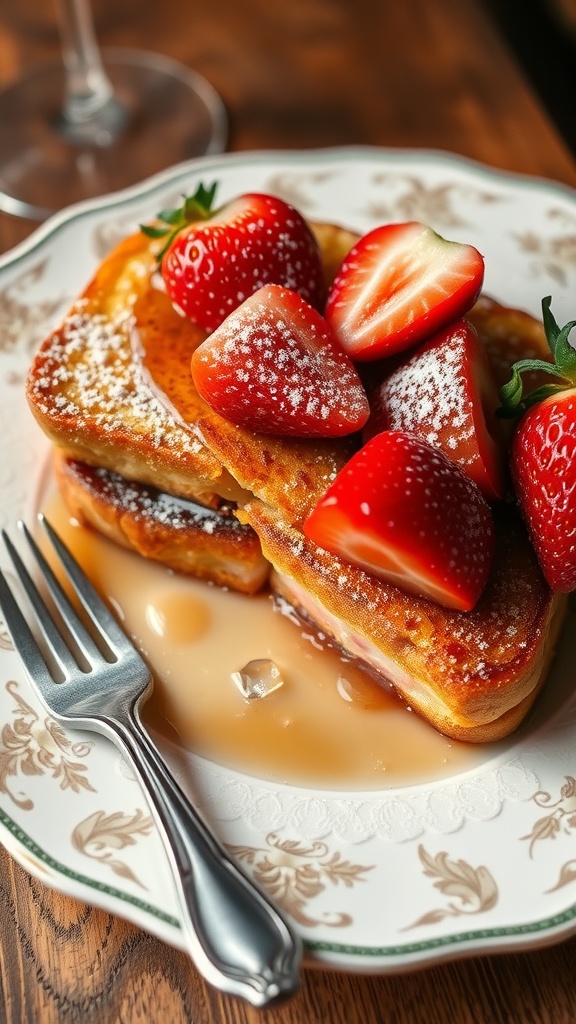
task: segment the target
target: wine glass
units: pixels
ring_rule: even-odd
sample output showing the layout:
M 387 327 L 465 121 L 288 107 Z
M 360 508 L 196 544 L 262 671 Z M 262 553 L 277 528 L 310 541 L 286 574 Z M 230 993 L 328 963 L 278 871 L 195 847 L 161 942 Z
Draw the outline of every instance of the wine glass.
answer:
M 164 168 L 196 156 L 224 150 L 227 124 L 224 106 L 212 86 L 199 74 L 163 55 L 131 49 L 99 50 L 88 0 L 59 0 L 59 18 L 63 60 L 41 66 L 0 91 L 0 211 L 40 222 L 64 205 L 126 187 Z

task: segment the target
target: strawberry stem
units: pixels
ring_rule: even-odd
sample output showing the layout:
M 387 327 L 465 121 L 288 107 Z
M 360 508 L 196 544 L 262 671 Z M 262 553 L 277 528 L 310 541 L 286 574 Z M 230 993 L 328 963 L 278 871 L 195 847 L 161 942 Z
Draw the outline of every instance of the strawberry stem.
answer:
M 147 237 L 153 239 L 165 238 L 165 243 L 157 254 L 156 258 L 159 263 L 179 232 L 192 223 L 208 219 L 213 214 L 213 206 L 218 182 L 214 182 L 207 188 L 201 182 L 193 195 L 183 196 L 183 202 L 179 207 L 162 209 L 157 215 L 156 223 L 152 225 L 140 225 L 141 232 Z
M 554 361 L 550 362 L 538 359 L 523 359 L 513 365 L 511 379 L 501 388 L 500 395 L 503 406 L 496 413 L 501 417 L 509 418 L 521 415 L 526 409 L 551 395 L 564 391 L 568 387 L 573 387 L 576 382 L 576 350 L 569 340 L 569 335 L 576 322 L 572 321 L 560 328 L 551 311 L 551 296 L 542 299 L 543 322 L 547 341 Z M 540 386 L 527 395 L 523 395 L 522 372 L 537 370 L 556 377 L 561 383 Z

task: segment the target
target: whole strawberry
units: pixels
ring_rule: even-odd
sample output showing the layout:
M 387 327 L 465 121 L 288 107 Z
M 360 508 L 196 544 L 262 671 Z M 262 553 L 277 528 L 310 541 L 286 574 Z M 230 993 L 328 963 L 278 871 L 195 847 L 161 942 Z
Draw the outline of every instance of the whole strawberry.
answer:
M 576 322 L 572 321 L 560 329 L 550 311 L 550 296 L 542 301 L 544 327 L 554 360 L 551 364 L 538 360 L 522 360 L 514 366 L 512 378 L 502 390 L 503 414 L 521 415 L 512 440 L 511 451 L 511 471 L 519 503 L 544 575 L 551 588 L 565 593 L 576 589 L 576 349 L 570 344 L 569 335 Z M 540 388 L 527 396 L 523 397 L 521 375 L 523 370 L 539 369 L 558 378 L 557 382 Z
M 165 210 L 158 215 L 158 224 L 141 228 L 148 237 L 165 239 L 158 257 L 166 289 L 174 305 L 191 320 L 208 331 L 214 331 L 235 308 L 265 284 L 276 283 L 297 292 L 313 307 L 321 309 L 325 299 L 325 284 L 319 246 L 306 221 L 294 207 L 276 197 L 257 193 L 243 194 L 216 211 L 213 207 L 216 184 L 207 189 L 201 184 L 195 194 L 186 198 L 180 208 Z

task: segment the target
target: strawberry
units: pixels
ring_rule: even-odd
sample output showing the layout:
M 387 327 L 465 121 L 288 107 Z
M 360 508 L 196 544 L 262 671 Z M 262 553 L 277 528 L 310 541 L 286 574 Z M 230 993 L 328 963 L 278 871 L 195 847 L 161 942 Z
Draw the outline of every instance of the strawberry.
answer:
M 502 499 L 504 490 L 504 464 L 501 425 L 496 416 L 499 400 L 498 391 L 486 350 L 472 326 L 462 319 L 432 337 L 402 359 L 376 387 L 370 398 L 371 414 L 363 435 L 366 440 L 383 430 L 392 429 L 412 432 L 433 446 L 441 449 L 475 481 L 489 500 Z
M 300 213 L 282 200 L 268 195 L 253 193 L 241 195 L 217 211 L 212 210 L 216 184 L 207 190 L 201 184 L 196 193 L 186 198 L 181 208 L 162 211 L 158 216 L 160 224 L 141 227 L 148 237 L 165 239 L 159 255 L 162 275 L 168 294 L 178 310 L 207 331 L 212 331 L 246 298 L 268 282 L 280 284 L 297 292 L 316 308 L 322 308 L 325 298 L 324 276 L 319 247 L 313 233 Z
M 355 361 L 373 360 L 401 351 L 420 342 L 437 330 L 464 315 L 474 303 L 481 289 L 484 273 L 484 260 L 474 246 L 446 240 L 425 225 L 415 222 L 389 224 L 374 229 L 360 239 L 347 256 L 330 289 L 325 313 L 343 347 Z
M 265 286 L 241 304 L 194 352 L 191 365 L 194 382 L 199 393 L 211 407 L 236 424 L 261 433 L 315 437 L 339 437 L 361 429 L 369 415 L 368 401 L 354 366 L 334 340 L 331 329 L 322 316 L 293 291 L 272 284 Z
M 321 547 L 383 578 L 402 589 L 421 595 L 448 607 L 464 611 L 472 610 L 484 588 L 493 558 L 494 530 L 490 508 L 476 485 L 461 469 L 441 452 L 413 435 L 402 431 L 386 431 L 372 438 L 344 467 L 304 522 L 303 529 L 306 536 Z
M 569 335 L 576 322 L 572 321 L 560 330 L 550 310 L 551 299 L 547 296 L 542 303 L 544 326 L 554 362 L 526 359 L 515 364 L 510 381 L 502 389 L 503 414 L 520 415 L 511 443 L 511 470 L 517 497 L 545 578 L 552 589 L 568 593 L 576 588 L 576 350 L 569 341 Z M 557 382 L 541 386 L 527 396 L 523 395 L 522 372 L 538 370 L 557 378 Z

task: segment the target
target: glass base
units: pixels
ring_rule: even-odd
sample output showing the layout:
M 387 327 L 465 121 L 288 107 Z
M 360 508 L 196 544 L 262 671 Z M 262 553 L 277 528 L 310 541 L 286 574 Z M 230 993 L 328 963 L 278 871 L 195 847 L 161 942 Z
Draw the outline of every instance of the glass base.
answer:
M 62 111 L 65 89 L 65 75 L 62 63 L 48 64 L 0 91 L 0 211 L 40 221 L 69 204 L 115 191 L 136 183 L 165 168 L 194 157 L 223 151 L 226 143 L 227 121 L 223 105 L 218 95 L 206 80 L 186 67 L 161 55 L 131 50 L 104 51 L 103 62 L 121 109 L 116 132 L 96 131 L 94 140 L 87 141 L 87 125 L 82 137 L 72 142 L 63 128 Z

